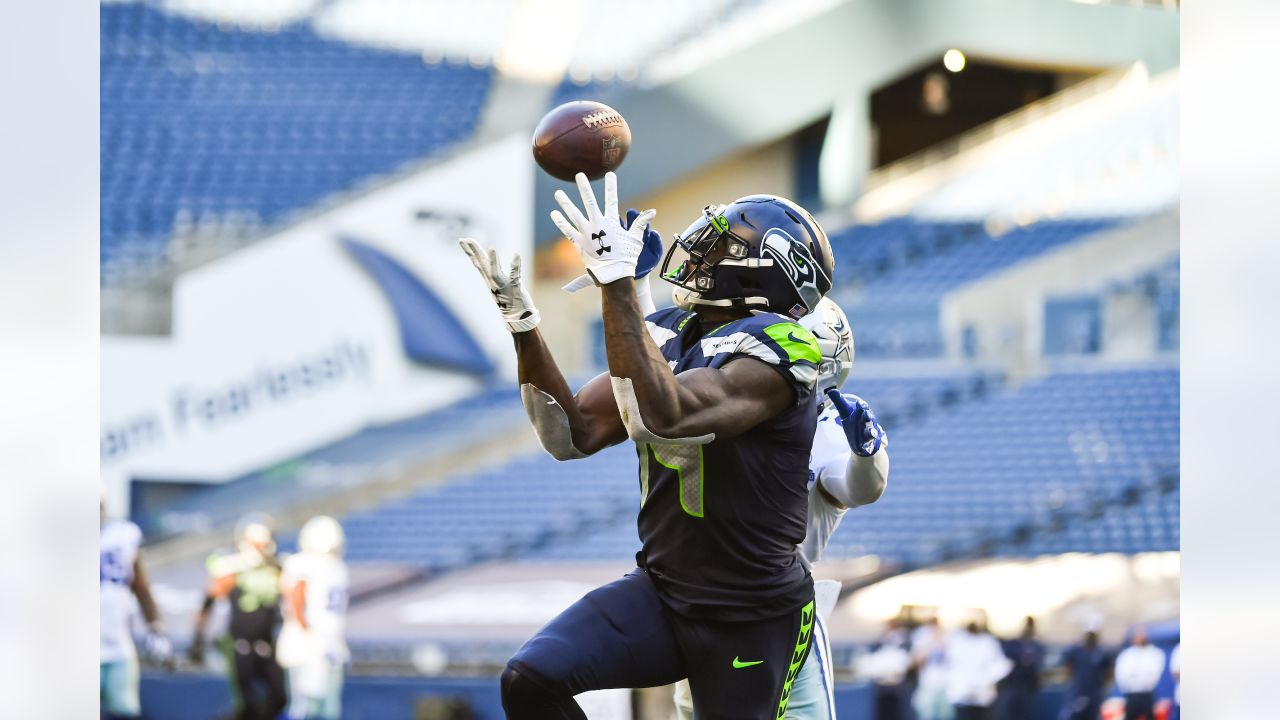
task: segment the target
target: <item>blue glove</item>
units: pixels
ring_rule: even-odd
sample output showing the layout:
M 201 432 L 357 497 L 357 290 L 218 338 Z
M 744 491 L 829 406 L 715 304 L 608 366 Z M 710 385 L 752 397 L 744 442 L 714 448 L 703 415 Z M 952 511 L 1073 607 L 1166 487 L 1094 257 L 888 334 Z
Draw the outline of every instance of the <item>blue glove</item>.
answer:
M 879 451 L 886 439 L 885 434 L 874 413 L 865 400 L 855 395 L 845 395 L 835 388 L 831 388 L 826 391 L 837 411 L 837 424 L 841 425 L 851 449 L 858 456 L 869 457 Z
M 637 260 L 635 278 L 641 279 L 647 276 L 658 264 L 663 254 L 663 242 L 658 232 L 646 225 L 644 233 L 643 248 Z M 639 215 L 639 210 L 632 208 L 627 210 L 623 226 L 628 230 Z

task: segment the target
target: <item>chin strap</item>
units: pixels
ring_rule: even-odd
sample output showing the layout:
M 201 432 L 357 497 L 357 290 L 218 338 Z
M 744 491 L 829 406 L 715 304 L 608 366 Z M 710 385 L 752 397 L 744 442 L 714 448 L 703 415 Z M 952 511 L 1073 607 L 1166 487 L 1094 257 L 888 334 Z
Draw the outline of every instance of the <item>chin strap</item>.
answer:
M 700 293 L 677 286 L 672 291 L 673 303 L 682 310 L 693 311 L 698 306 L 731 307 L 745 307 L 753 312 L 772 312 L 768 309 L 768 299 L 761 296 L 751 296 L 743 298 L 723 299 L 704 299 Z M 764 309 L 753 308 L 752 305 L 763 306 Z

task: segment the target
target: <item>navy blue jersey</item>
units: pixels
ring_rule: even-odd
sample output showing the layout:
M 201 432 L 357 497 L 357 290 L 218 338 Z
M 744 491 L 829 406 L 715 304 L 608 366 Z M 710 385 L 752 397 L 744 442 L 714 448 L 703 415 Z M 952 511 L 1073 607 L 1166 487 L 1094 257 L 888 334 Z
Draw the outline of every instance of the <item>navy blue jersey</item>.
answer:
M 740 435 L 698 446 L 638 443 L 642 505 L 637 522 L 642 546 L 639 561 L 652 573 L 660 593 L 672 609 L 686 616 L 731 620 L 763 619 L 794 610 L 812 597 L 812 581 L 796 550 L 806 533 L 808 461 L 816 427 L 817 404 L 813 396 L 820 354 L 815 338 L 795 322 L 776 314 L 762 314 L 736 320 L 703 333 L 697 314 L 670 307 L 648 316 L 647 327 L 676 374 L 696 368 L 719 368 L 738 358 L 752 358 L 776 369 L 794 390 L 794 403 L 784 411 Z

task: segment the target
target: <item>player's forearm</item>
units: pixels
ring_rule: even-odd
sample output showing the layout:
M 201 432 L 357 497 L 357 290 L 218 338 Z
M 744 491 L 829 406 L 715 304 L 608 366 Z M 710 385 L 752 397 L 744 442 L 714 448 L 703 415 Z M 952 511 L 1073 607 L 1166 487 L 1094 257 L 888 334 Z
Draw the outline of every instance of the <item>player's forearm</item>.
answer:
M 193 630 L 193 637 L 199 639 L 203 639 L 208 620 L 214 600 L 211 595 L 206 595 L 203 604 L 196 614 Z
M 152 595 L 148 584 L 144 583 L 141 586 L 135 589 L 135 595 L 137 599 L 139 607 L 144 619 L 149 626 L 157 626 L 161 621 L 161 617 L 157 606 Z
M 881 497 L 886 487 L 889 470 L 888 450 L 883 447 L 869 458 L 850 453 L 846 459 L 837 459 L 827 464 L 819 476 L 819 481 L 825 491 L 845 507 L 852 508 L 873 503 Z
M 308 626 L 306 618 L 306 589 L 305 581 L 300 581 L 291 588 L 289 594 L 289 607 L 292 618 L 302 629 L 307 630 Z
M 132 586 L 133 591 L 144 619 L 149 626 L 157 626 L 161 620 L 160 614 L 151 592 L 148 578 L 142 564 L 139 560 L 135 562 Z
M 562 461 L 586 457 L 619 440 L 610 437 L 610 429 L 601 422 L 594 421 L 591 413 L 585 411 L 577 396 L 571 390 L 539 331 L 533 330 L 513 334 L 518 360 L 518 371 L 522 403 L 543 448 L 554 458 Z
M 646 425 L 655 432 L 675 428 L 682 416 L 682 391 L 672 370 L 650 338 L 632 280 L 624 279 L 603 286 L 602 312 L 609 370 L 611 377 L 630 380 Z
M 531 384 L 556 399 L 565 409 L 572 419 L 578 413 L 572 392 L 539 330 L 535 329 L 525 332 L 519 332 L 512 335 L 517 355 L 518 369 L 518 382 L 522 385 Z

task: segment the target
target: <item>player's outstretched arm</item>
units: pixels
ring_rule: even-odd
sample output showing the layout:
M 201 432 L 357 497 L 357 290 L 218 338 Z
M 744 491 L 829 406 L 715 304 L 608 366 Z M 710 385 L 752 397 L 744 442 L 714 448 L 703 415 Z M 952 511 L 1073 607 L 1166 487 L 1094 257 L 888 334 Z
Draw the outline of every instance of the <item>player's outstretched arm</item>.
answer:
M 634 280 L 640 258 L 645 249 L 645 228 L 657 212 L 649 209 L 625 224 L 619 216 L 616 174 L 609 172 L 604 177 L 605 201 L 601 210 L 585 175 L 579 173 L 576 179 L 585 214 L 560 190 L 554 195 L 562 210 L 551 213 L 552 221 L 576 246 L 591 278 L 603 288 L 603 313 L 610 380 L 627 436 L 636 441 L 696 444 L 708 443 L 716 437 L 737 435 L 787 407 L 795 399 L 792 389 L 781 375 L 761 362 L 736 360 L 719 369 L 698 369 L 676 376 L 648 335 Z
M 203 602 L 196 614 L 191 645 L 188 648 L 188 657 L 191 662 L 198 665 L 203 663 L 204 655 L 205 631 L 214 605 L 218 600 L 228 597 L 236 583 L 236 575 L 230 572 L 224 573 L 216 570 L 219 559 L 212 556 L 205 564 L 210 571 L 210 579 Z
M 851 450 L 850 455 L 834 458 L 818 471 L 817 478 L 821 488 L 828 497 L 845 507 L 857 507 L 872 503 L 879 499 L 886 488 L 889 469 L 887 438 L 874 413 L 865 401 L 854 395 L 844 395 L 832 387 L 827 392 L 835 407 Z
M 631 281 L 625 279 L 604 286 L 603 316 L 608 363 L 615 397 L 629 436 L 636 441 L 702 444 L 719 437 L 735 437 L 784 410 L 795 401 L 794 391 L 780 373 L 762 361 L 747 357 L 735 359 L 719 369 L 699 368 L 675 375 L 649 336 Z
M 626 434 L 613 401 L 607 375 L 589 381 L 576 396 L 570 389 L 539 330 L 540 315 L 521 279 L 521 263 L 519 255 L 514 255 L 509 271 L 504 269 L 494 249 L 486 251 L 473 239 L 462 238 L 460 245 L 487 284 L 515 343 L 522 402 L 543 447 L 558 460 L 582 458 L 625 439 Z
M 575 459 L 588 456 L 625 440 L 627 435 L 614 400 L 607 372 L 603 373 L 584 384 L 576 394 L 571 391 L 540 333 L 536 330 L 513 335 L 517 351 L 519 380 L 522 399 L 531 422 L 544 448 L 558 460 Z
M 171 659 L 172 646 L 164 631 L 162 619 L 157 605 L 152 595 L 149 581 L 142 559 L 142 552 L 139 550 L 134 563 L 131 587 L 148 628 L 144 643 L 146 653 L 150 658 L 168 663 Z
M 155 631 L 159 631 L 161 623 L 161 617 L 157 606 L 152 596 L 149 581 L 142 560 L 142 552 L 140 549 L 135 558 L 131 588 L 136 598 L 141 612 L 146 623 Z

